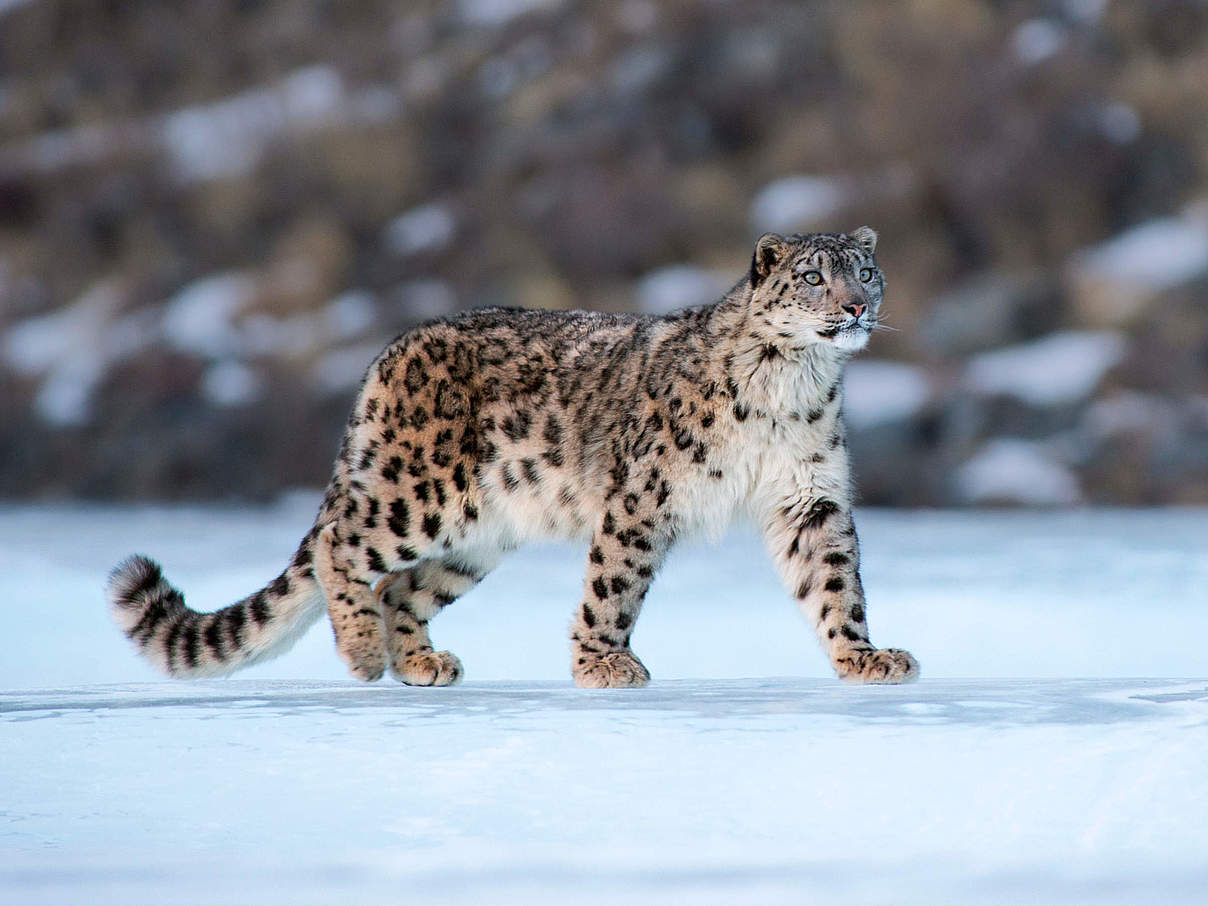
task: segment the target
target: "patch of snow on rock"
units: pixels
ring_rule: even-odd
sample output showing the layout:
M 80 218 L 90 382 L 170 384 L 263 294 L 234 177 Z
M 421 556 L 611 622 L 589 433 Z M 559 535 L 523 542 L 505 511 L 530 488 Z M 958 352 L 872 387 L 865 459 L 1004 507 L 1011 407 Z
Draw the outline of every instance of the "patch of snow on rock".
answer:
M 775 180 L 760 190 L 751 203 L 749 218 L 754 231 L 761 233 L 771 231 L 790 233 L 821 221 L 837 212 L 850 201 L 850 192 L 839 178 L 802 175 L 794 175 Z
M 333 299 L 324 309 L 322 314 L 324 330 L 328 335 L 341 340 L 353 338 L 362 334 L 373 326 L 377 319 L 377 310 L 375 297 L 369 292 L 358 290 L 350 290 Z
M 728 287 L 727 278 L 694 265 L 682 264 L 660 268 L 645 275 L 638 281 L 635 292 L 637 305 L 640 311 L 650 314 L 661 315 L 680 308 L 714 302 L 722 296 Z
M 33 2 L 33 0 L 0 0 L 0 16 L 4 15 L 12 10 Z
M 200 279 L 184 287 L 166 304 L 162 327 L 165 339 L 176 348 L 206 357 L 219 358 L 233 355 L 238 351 L 239 339 L 232 322 L 234 318 L 253 298 L 256 290 L 255 280 L 247 274 L 240 272 L 227 272 Z
M 34 410 L 48 424 L 59 427 L 71 427 L 86 424 L 91 416 L 90 404 L 93 391 L 104 375 L 106 363 L 104 356 L 97 350 L 88 348 L 61 361 L 47 376 L 38 389 L 34 401 Z
M 309 313 L 301 313 L 287 317 L 280 317 L 260 313 L 247 318 L 233 339 L 236 347 L 241 353 L 251 356 L 300 356 L 309 353 L 324 343 L 323 323 L 321 316 Z
M 1133 142 L 1139 135 L 1141 131 L 1141 120 L 1135 109 L 1127 104 L 1120 102 L 1114 102 L 1107 105 L 1100 113 L 1099 123 L 1102 133 L 1112 142 L 1119 145 L 1124 145 Z
M 388 225 L 385 232 L 385 241 L 388 248 L 396 254 L 407 255 L 439 251 L 447 246 L 455 236 L 456 222 L 446 205 L 431 203 L 410 210 L 401 215 Z
M 966 384 L 976 392 L 1012 396 L 1037 407 L 1075 403 L 1089 395 L 1109 370 L 1121 361 L 1126 351 L 1125 340 L 1119 333 L 1105 331 L 1061 331 L 1032 342 L 982 353 L 969 359 L 965 374 Z
M 467 24 L 474 26 L 499 27 L 521 16 L 538 11 L 546 11 L 554 9 L 561 5 L 561 0 L 459 0 L 457 7 L 461 19 Z
M 917 415 L 927 403 L 931 393 L 930 383 L 923 369 L 917 366 L 889 361 L 857 360 L 848 365 L 845 375 L 843 408 L 846 421 L 853 428 L 858 429 L 907 420 Z
M 202 376 L 200 387 L 203 397 L 213 405 L 221 407 L 230 407 L 243 405 L 257 401 L 263 395 L 262 382 L 256 372 L 241 362 L 226 359 L 213 365 Z
M 1081 427 L 1096 441 L 1120 435 L 1137 432 L 1150 433 L 1163 428 L 1172 429 L 1177 416 L 1173 407 L 1168 401 L 1153 395 L 1134 392 L 1120 392 L 1094 402 L 1088 406 L 1081 420 Z
M 1018 25 L 1011 36 L 1011 45 L 1012 53 L 1019 62 L 1025 65 L 1033 65 L 1053 56 L 1063 48 L 1067 39 L 1065 30 L 1057 23 L 1051 20 L 1040 18 L 1033 18 Z
M 86 291 L 79 300 L 63 310 L 23 321 L 11 328 L 5 336 L 0 356 L 14 371 L 27 376 L 45 375 L 34 397 L 34 411 L 48 424 L 64 427 L 86 424 L 91 417 L 91 398 L 96 387 L 113 364 L 129 357 L 153 342 L 155 334 L 149 313 L 136 313 L 110 321 L 120 304 L 120 294 L 114 285 L 103 281 Z
M 1023 440 L 1003 438 L 992 441 L 957 470 L 955 475 L 956 487 L 963 500 L 972 503 L 1012 503 L 1040 506 L 1070 505 L 1081 501 L 1081 492 L 1076 478 L 1070 470 L 1047 455 L 1041 445 Z
M 1107 5 L 1108 0 L 1066 0 L 1062 5 L 1067 16 L 1076 22 L 1086 25 L 1094 25 L 1099 22 Z
M 257 163 L 265 145 L 273 136 L 288 129 L 310 129 L 336 118 L 346 100 L 343 84 L 338 73 L 329 66 L 313 66 L 296 71 L 276 85 L 251 90 L 213 103 L 179 110 L 163 118 L 159 128 L 180 179 L 186 182 L 206 180 L 245 173 Z
M 1073 258 L 1072 265 L 1082 279 L 1105 283 L 1121 282 L 1146 287 L 1153 292 L 1181 285 L 1208 272 L 1208 224 L 1196 217 L 1166 217 L 1152 220 L 1134 227 L 1101 244 L 1082 251 Z
M 44 373 L 65 357 L 95 345 L 95 340 L 119 304 L 119 296 L 110 283 L 99 283 L 90 288 L 75 302 L 59 311 L 26 319 L 13 326 L 4 336 L 2 355 L 6 364 L 19 373 L 27 376 Z

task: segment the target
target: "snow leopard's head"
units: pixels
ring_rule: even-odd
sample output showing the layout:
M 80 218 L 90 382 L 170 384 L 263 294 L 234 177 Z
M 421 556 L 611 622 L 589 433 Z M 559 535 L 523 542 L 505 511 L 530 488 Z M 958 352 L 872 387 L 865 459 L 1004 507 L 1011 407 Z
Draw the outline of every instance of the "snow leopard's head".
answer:
M 775 233 L 764 234 L 756 243 L 751 268 L 752 316 L 770 335 L 782 343 L 799 346 L 826 342 L 846 352 L 864 348 L 877 321 L 885 283 L 874 256 L 878 234 L 866 225 L 846 234 L 796 234 L 785 237 Z

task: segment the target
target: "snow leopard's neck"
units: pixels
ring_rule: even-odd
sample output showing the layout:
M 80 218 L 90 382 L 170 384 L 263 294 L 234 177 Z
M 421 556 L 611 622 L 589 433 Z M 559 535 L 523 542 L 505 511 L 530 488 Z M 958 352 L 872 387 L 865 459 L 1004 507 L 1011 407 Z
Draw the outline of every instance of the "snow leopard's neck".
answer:
M 771 413 L 804 414 L 819 411 L 840 393 L 843 369 L 851 354 L 827 342 L 818 342 L 803 346 L 792 345 L 781 338 L 769 335 L 747 314 L 751 288 L 740 285 L 716 306 L 713 319 L 715 344 L 709 352 L 729 381 L 733 382 L 741 399 L 753 408 Z

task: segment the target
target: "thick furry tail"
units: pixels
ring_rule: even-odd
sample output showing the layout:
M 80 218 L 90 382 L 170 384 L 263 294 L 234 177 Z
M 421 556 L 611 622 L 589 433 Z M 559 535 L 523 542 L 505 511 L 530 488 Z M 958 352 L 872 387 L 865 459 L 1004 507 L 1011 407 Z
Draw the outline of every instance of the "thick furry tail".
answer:
M 291 565 L 266 587 L 233 605 L 212 613 L 197 612 L 186 606 L 182 593 L 167 582 L 158 563 L 140 555 L 128 558 L 116 567 L 108 580 L 107 593 L 112 613 L 120 628 L 150 662 L 167 674 L 180 678 L 224 675 L 279 654 L 290 648 L 325 610 L 325 598 L 309 567 L 309 535 Z

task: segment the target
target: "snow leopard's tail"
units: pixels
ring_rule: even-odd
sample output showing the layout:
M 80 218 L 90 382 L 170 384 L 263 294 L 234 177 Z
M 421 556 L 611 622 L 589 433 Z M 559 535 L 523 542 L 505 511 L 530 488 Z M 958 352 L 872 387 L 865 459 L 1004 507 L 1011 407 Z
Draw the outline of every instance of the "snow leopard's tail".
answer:
M 171 676 L 180 678 L 224 675 L 279 654 L 291 647 L 325 610 L 325 599 L 309 565 L 314 533 L 307 535 L 289 567 L 263 589 L 224 609 L 210 613 L 197 612 L 186 606 L 182 593 L 166 581 L 159 564 L 143 556 L 132 556 L 117 566 L 109 577 L 107 594 L 113 616 L 124 633 L 153 665 Z

